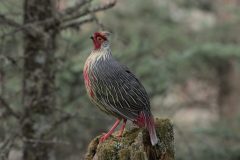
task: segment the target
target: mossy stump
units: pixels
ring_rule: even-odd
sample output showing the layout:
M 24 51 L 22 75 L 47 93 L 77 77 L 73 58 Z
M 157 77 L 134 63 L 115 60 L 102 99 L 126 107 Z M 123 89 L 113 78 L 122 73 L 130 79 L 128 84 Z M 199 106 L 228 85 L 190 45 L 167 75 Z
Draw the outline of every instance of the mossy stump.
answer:
M 85 156 L 85 160 L 174 160 L 174 139 L 173 126 L 169 119 L 158 119 L 158 117 L 155 121 L 156 125 L 156 130 L 158 138 L 159 138 L 159 142 L 156 146 L 152 146 L 149 137 L 149 135 L 146 129 L 135 128 L 129 131 L 124 132 L 123 136 L 121 140 L 117 139 L 116 137 L 117 131 L 110 137 L 102 143 L 98 143 L 101 136 L 98 136 L 92 140 L 88 147 L 87 152 Z

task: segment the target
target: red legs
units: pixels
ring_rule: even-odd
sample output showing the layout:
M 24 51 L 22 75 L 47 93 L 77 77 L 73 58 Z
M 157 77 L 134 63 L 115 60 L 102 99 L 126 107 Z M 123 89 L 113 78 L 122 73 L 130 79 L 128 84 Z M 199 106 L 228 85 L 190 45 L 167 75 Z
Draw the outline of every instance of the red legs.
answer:
M 124 119 L 123 122 L 122 126 L 121 126 L 119 134 L 118 133 L 117 138 L 121 139 L 119 138 L 121 138 L 124 131 L 126 125 L 127 119 Z
M 120 119 L 117 119 L 113 126 L 112 127 L 108 132 L 109 133 L 104 134 L 100 139 L 100 142 L 102 142 L 106 140 L 114 131 L 121 121 Z M 126 125 L 127 119 L 125 119 L 124 118 L 123 123 L 121 127 L 118 136 L 117 134 L 117 138 L 121 138 L 124 131 Z
M 100 138 L 100 142 L 103 142 L 104 141 L 113 133 L 115 129 L 119 124 L 121 120 L 119 119 L 118 118 L 112 127 L 108 132 L 109 133 L 107 133 Z

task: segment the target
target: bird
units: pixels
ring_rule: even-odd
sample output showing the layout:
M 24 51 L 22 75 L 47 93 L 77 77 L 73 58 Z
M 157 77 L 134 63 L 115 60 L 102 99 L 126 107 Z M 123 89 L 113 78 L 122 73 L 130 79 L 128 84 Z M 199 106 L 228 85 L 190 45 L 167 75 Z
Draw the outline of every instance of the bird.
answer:
M 143 128 L 147 128 L 148 132 L 149 132 L 151 144 L 154 146 L 158 143 L 158 138 L 156 134 L 154 119 L 150 107 L 150 102 L 149 97 L 145 89 L 141 83 L 138 79 L 129 69 L 129 68 L 118 61 L 113 57 L 110 44 L 110 37 L 111 33 L 107 31 L 97 31 L 90 37 L 93 42 L 93 48 L 90 54 L 86 60 L 84 66 L 83 73 L 85 86 L 89 97 L 92 102 L 102 111 L 109 115 L 116 117 L 116 121 L 110 130 L 100 138 L 100 142 L 105 141 L 114 131 L 121 121 L 123 122 L 119 133 L 116 137 L 121 138 L 125 128 L 127 120 L 132 121 L 136 125 Z

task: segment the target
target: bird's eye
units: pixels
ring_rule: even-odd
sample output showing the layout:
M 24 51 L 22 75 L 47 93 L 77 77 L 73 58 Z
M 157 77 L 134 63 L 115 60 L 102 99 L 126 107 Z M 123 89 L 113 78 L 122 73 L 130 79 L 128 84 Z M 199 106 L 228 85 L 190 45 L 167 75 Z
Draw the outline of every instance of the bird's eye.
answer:
M 99 37 L 97 37 L 97 41 L 101 42 L 102 40 L 103 42 L 103 38 Z

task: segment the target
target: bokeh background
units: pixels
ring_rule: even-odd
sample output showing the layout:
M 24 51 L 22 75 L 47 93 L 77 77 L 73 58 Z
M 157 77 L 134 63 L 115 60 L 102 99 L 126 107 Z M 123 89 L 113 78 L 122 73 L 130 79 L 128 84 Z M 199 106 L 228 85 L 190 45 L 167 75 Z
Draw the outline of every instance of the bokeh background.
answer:
M 81 27 L 74 27 L 62 30 L 57 38 L 55 58 L 56 74 L 55 82 L 56 87 L 55 91 L 56 113 L 50 117 L 54 119 L 65 114 L 72 116 L 53 130 L 50 156 L 52 160 L 74 160 L 82 158 L 91 139 L 105 131 L 114 123 L 115 118 L 107 116 L 90 103 L 85 91 L 82 73 L 84 62 L 94 46 L 89 38 L 91 34 L 102 27 L 112 32 L 112 50 L 114 57 L 129 67 L 137 76 L 143 84 L 150 96 L 153 116 L 171 119 L 174 125 L 176 160 L 240 160 L 240 0 L 141 0 L 135 1 L 119 0 L 113 8 L 96 14 L 98 21 L 82 25 Z M 22 66 L 24 60 L 22 34 L 18 32 L 0 39 L 0 96 L 4 98 L 16 112 L 22 112 Z M 0 106 L 0 148 L 12 133 L 18 132 L 19 124 L 13 117 L 9 116 L 5 108 Z M 0 13 L 21 22 L 23 13 L 23 0 L 0 0 Z M 21 159 L 23 144 L 21 137 L 16 137 L 9 149 L 8 159 L 13 160 Z M 75 0 L 57 0 L 57 7 L 60 11 L 76 2 Z M 6 34 L 11 29 L 6 25 L 0 25 L 0 35 Z M 98 4 L 108 2 L 107 0 L 94 0 L 92 4 Z M 48 123 L 43 123 L 37 127 L 46 127 Z M 130 122 L 127 128 L 131 128 Z

